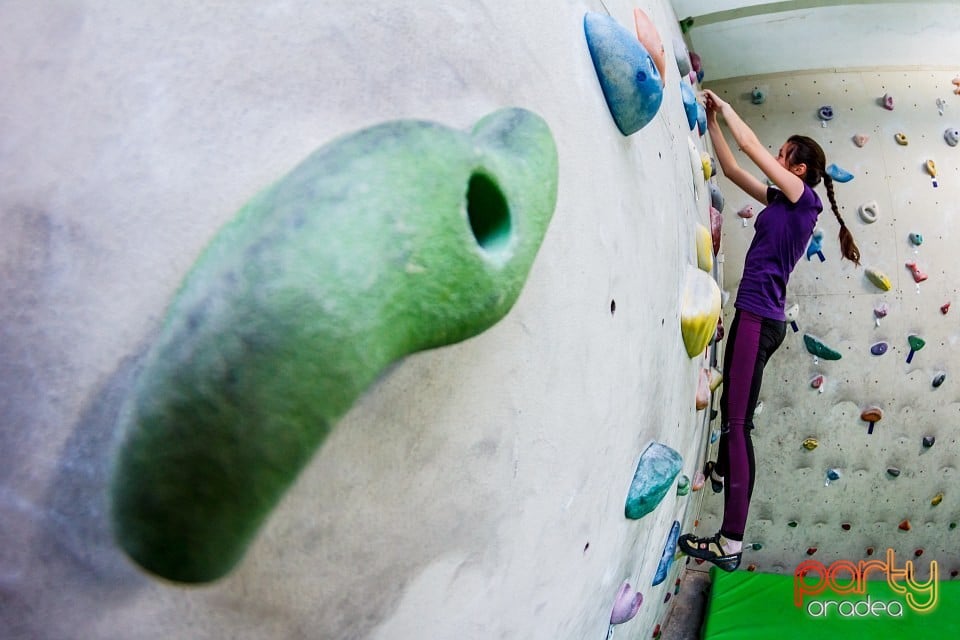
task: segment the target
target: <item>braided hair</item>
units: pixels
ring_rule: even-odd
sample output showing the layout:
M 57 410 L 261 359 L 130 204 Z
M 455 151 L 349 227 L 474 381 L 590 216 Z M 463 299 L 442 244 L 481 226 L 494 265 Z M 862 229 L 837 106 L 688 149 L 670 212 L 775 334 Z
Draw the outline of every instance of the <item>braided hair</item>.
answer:
M 850 232 L 840 214 L 838 205 L 835 198 L 833 180 L 825 169 L 825 154 L 819 144 L 809 137 L 798 135 L 792 135 L 788 140 L 789 146 L 787 161 L 790 165 L 805 164 L 808 169 L 802 179 L 809 187 L 816 187 L 822 179 L 833 212 L 840 225 L 839 237 L 842 256 L 852 261 L 855 265 L 860 266 L 860 252 Z

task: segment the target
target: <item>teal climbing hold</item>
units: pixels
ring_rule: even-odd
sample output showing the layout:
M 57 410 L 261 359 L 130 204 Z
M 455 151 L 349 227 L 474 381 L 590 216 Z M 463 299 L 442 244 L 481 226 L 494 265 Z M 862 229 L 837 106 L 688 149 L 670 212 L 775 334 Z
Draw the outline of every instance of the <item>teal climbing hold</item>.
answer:
M 650 122 L 659 110 L 663 97 L 661 75 L 652 58 L 634 34 L 620 25 L 611 16 L 589 11 L 584 17 L 584 29 L 592 60 L 608 107 L 619 130 L 626 136 L 636 132 Z
M 694 90 L 686 78 L 680 78 L 681 96 L 688 124 L 691 131 L 698 126 L 698 104 Z
M 805 346 L 809 353 L 825 360 L 838 360 L 842 358 L 840 353 L 828 347 L 816 338 L 806 333 L 803 337 Z
M 625 516 L 630 519 L 638 519 L 651 512 L 661 501 L 667 493 L 682 466 L 682 458 L 678 452 L 668 446 L 653 441 L 641 454 L 628 494 L 625 506 Z
M 110 494 L 114 534 L 121 547 L 144 569 L 177 582 L 206 582 L 223 576 L 238 562 L 267 516 L 342 416 L 387 367 L 407 354 L 464 340 L 492 326 L 510 310 L 521 291 L 552 216 L 557 194 L 558 164 L 554 139 L 544 119 L 523 109 L 502 109 L 481 119 L 469 132 L 422 121 L 389 122 L 341 137 L 314 152 L 282 178 L 253 197 L 209 244 L 181 285 L 121 414 L 122 439 L 114 460 Z
M 700 137 L 707 133 L 707 120 L 706 111 L 704 106 L 698 102 L 697 105 L 697 123 Z
M 674 521 L 665 544 L 652 584 L 654 587 L 665 580 L 677 552 L 677 546 L 680 533 L 680 525 L 679 521 Z

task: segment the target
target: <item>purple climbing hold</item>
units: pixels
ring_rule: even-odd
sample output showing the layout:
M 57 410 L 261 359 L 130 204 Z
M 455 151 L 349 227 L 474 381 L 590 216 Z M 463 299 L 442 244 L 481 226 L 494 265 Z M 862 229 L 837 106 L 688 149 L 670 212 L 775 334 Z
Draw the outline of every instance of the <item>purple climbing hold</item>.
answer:
M 922 440 L 922 444 L 924 448 L 931 448 L 935 443 L 935 436 L 930 435 L 924 436 Z
M 824 105 L 819 108 L 818 113 L 818 117 L 823 121 L 828 121 L 833 119 L 834 115 L 833 111 L 832 106 L 828 105 Z
M 639 519 L 653 510 L 668 492 L 682 465 L 682 457 L 676 450 L 657 442 L 652 442 L 641 454 L 634 477 L 631 483 L 625 505 L 625 516 L 629 519 Z
M 629 581 L 625 580 L 621 586 L 611 612 L 610 621 L 610 625 L 617 625 L 627 622 L 635 617 L 643 601 L 643 595 L 639 592 L 633 592 Z
M 873 355 L 878 356 L 882 355 L 886 353 L 888 349 L 888 344 L 885 342 L 878 342 L 871 346 L 870 350 Z

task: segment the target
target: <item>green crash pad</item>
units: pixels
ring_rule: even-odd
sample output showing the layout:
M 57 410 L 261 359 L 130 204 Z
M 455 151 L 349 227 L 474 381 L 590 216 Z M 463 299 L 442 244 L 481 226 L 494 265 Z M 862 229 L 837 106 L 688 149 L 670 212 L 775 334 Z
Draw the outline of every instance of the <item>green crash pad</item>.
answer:
M 864 594 L 839 595 L 828 588 L 818 595 L 804 595 L 802 608 L 794 605 L 794 576 L 742 571 L 728 573 L 713 567 L 711 573 L 712 585 L 701 638 L 705 640 L 783 640 L 825 638 L 911 639 L 956 637 L 960 632 L 960 581 L 939 581 L 936 585 L 936 603 L 928 613 L 919 613 L 910 606 L 905 596 L 894 592 L 884 579 L 869 579 Z M 919 582 L 926 582 L 927 565 L 916 563 Z M 931 595 L 917 595 L 917 602 L 922 605 L 931 601 Z M 843 584 L 849 583 L 849 574 L 843 574 L 837 581 Z

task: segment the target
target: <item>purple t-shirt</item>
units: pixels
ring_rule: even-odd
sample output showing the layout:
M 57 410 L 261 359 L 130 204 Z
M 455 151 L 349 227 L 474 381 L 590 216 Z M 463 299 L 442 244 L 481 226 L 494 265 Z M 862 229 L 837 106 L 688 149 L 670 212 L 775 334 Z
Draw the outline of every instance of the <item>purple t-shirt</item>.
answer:
M 804 192 L 796 203 L 791 203 L 779 189 L 771 187 L 767 190 L 767 207 L 758 215 L 754 226 L 755 234 L 745 258 L 743 273 L 735 304 L 735 308 L 752 312 L 762 317 L 783 321 L 787 320 L 784 312 L 787 284 L 792 270 L 803 255 L 814 230 L 819 214 L 823 208 L 820 198 L 812 188 L 804 183 Z

